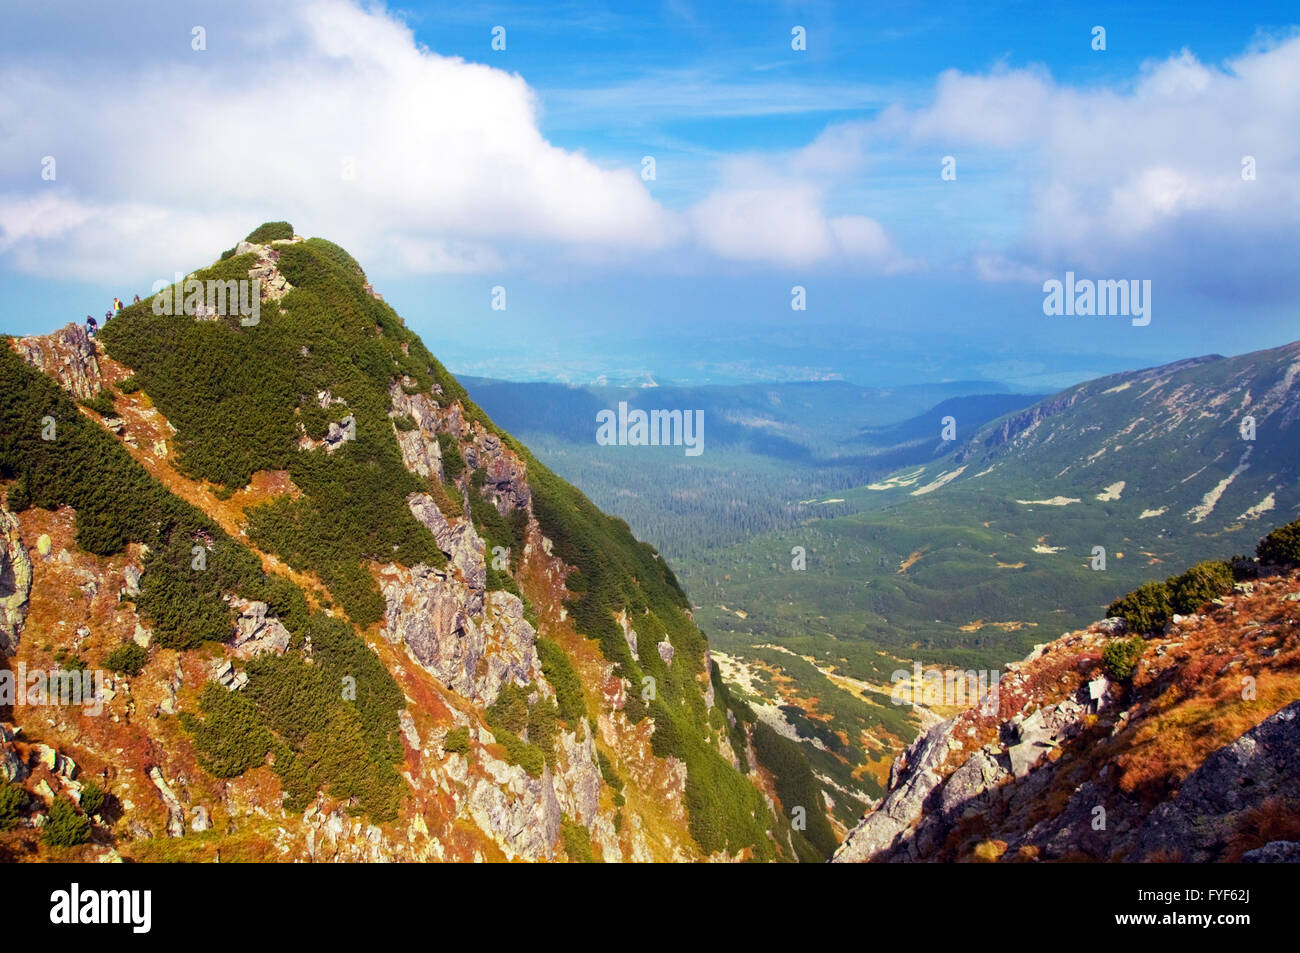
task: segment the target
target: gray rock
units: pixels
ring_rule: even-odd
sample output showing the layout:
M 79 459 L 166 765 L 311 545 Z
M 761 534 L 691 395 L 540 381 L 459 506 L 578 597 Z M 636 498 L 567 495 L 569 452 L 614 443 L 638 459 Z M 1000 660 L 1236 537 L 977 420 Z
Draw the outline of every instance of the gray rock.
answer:
M 32 562 L 19 533 L 19 522 L 15 515 L 0 507 L 0 656 L 12 655 L 18 647 L 21 630 L 26 618 L 32 581 Z
M 163 777 L 161 770 L 156 766 L 149 769 L 148 776 L 158 791 L 168 811 L 167 833 L 169 837 L 178 838 L 185 834 L 185 812 L 183 806 Z
M 123 579 L 124 585 L 123 589 L 126 595 L 130 597 L 137 597 L 140 593 L 140 584 L 143 574 L 143 570 L 133 565 L 127 565 L 123 571 Z
M 1242 857 L 1242 863 L 1300 863 L 1300 842 L 1292 841 L 1273 841 L 1259 848 L 1246 852 Z
M 98 361 L 96 347 L 81 323 L 70 324 L 48 335 L 19 338 L 14 343 L 14 350 L 29 364 L 56 381 L 79 400 L 91 399 L 101 391 L 104 381 Z
M 287 650 L 291 640 L 291 634 L 275 617 L 266 615 L 269 607 L 265 602 L 244 600 L 236 598 L 230 604 L 237 613 L 232 644 L 235 656 L 246 659 L 265 652 L 281 655 Z
M 891 770 L 890 790 L 874 811 L 867 813 L 832 856 L 833 862 L 860 862 L 869 860 L 891 848 L 920 818 L 926 800 L 942 780 L 936 769 L 941 766 L 949 751 L 948 743 L 955 723 L 950 719 L 934 726 L 926 733 L 918 737 L 895 762 Z

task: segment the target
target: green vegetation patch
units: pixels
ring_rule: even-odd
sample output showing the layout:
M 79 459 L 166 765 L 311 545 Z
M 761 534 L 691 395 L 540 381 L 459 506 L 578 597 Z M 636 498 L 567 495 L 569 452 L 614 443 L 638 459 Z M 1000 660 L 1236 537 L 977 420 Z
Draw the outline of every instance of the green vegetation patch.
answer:
M 294 229 L 290 223 L 282 221 L 264 223 L 249 233 L 245 241 L 256 244 L 264 244 L 278 240 L 288 240 L 294 238 Z

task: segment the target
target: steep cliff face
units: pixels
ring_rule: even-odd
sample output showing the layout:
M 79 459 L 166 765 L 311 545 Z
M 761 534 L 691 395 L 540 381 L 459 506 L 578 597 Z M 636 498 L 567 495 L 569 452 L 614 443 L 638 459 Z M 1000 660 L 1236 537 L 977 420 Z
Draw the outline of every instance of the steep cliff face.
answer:
M 1104 660 L 1107 646 L 1125 638 L 1123 619 L 1113 618 L 1034 649 L 981 704 L 931 728 L 895 760 L 887 797 L 857 825 L 834 855 L 835 862 L 982 861 L 1206 861 L 1272 859 L 1300 837 L 1300 611 L 1300 571 L 1290 570 L 1242 583 L 1195 614 L 1175 617 L 1162 632 L 1137 641 L 1140 653 L 1131 681 L 1119 681 Z
M 366 282 L 361 267 L 336 245 L 297 237 L 239 245 L 198 280 L 262 280 L 260 321 L 219 313 L 157 314 L 151 299 L 126 309 L 91 342 L 75 325 L 48 336 L 11 341 L 0 352 L 0 647 L 11 671 L 82 669 L 104 677 L 81 704 L 0 703 L 5 778 L 21 787 L 19 819 L 0 847 L 15 857 L 130 858 L 662 860 L 816 857 L 749 750 L 754 716 L 715 690 L 716 674 L 682 592 L 661 559 L 497 429 Z M 66 797 L 77 803 L 91 785 L 89 844 L 62 848 L 40 833 Z

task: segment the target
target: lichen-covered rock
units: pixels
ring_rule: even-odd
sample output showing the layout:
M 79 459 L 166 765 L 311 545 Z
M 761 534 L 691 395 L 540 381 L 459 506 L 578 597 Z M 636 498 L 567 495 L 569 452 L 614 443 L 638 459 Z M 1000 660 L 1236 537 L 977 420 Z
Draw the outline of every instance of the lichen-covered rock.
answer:
M 1300 863 L 1300 842 L 1294 841 L 1273 841 L 1259 848 L 1246 852 L 1241 859 L 1243 863 Z
M 557 796 L 565 814 L 585 827 L 591 825 L 596 816 L 602 780 L 597 762 L 594 738 L 591 732 L 585 731 L 582 741 L 578 740 L 574 732 L 561 732 L 558 738 L 560 750 L 559 766 L 553 776 Z
M 94 342 L 89 337 L 83 325 L 72 323 L 48 335 L 19 338 L 14 343 L 15 350 L 26 362 L 55 380 L 79 400 L 89 399 L 98 394 L 103 384 L 103 378 Z
M 32 566 L 30 557 L 19 534 L 19 525 L 17 517 L 0 507 L 0 656 L 12 654 L 17 649 L 23 624 L 26 617 L 32 580 Z
M 234 599 L 231 604 L 237 613 L 232 646 L 236 657 L 246 659 L 265 652 L 281 655 L 287 650 L 291 640 L 291 634 L 277 618 L 267 615 L 268 606 L 265 602 Z
M 499 437 L 490 433 L 481 433 L 474 445 L 476 465 L 485 468 L 484 489 L 494 494 L 505 503 L 509 509 L 526 509 L 531 501 L 531 491 L 527 483 L 524 464 L 513 453 L 503 446 Z
M 408 499 L 408 506 L 412 513 L 434 536 L 441 550 L 449 555 L 453 566 L 459 571 L 461 577 L 471 590 L 479 594 L 469 609 L 472 614 L 481 610 L 482 595 L 487 579 L 485 555 L 486 545 L 470 521 L 459 521 L 454 525 L 445 518 L 430 495 L 426 493 L 414 493 Z
M 481 588 L 472 588 L 449 570 L 436 570 L 421 564 L 411 568 L 390 565 L 381 572 L 382 586 L 387 605 L 384 634 L 390 641 L 404 643 L 418 662 L 450 688 L 471 699 L 491 705 L 506 682 L 525 684 L 542 679 L 535 646 L 536 632 L 523 616 L 523 604 L 514 594 L 498 591 L 484 594 Z
M 394 416 L 405 416 L 417 424 L 413 430 L 405 430 L 395 427 L 394 431 L 406 468 L 421 477 L 436 479 L 441 483 L 445 478 L 437 435 L 439 420 L 439 405 L 425 393 L 407 394 L 399 383 L 394 383 L 389 390 L 391 405 L 390 413 Z
M 487 777 L 475 777 L 471 782 L 466 808 L 480 828 L 491 835 L 510 859 L 519 858 L 530 860 L 550 859 L 554 857 L 563 814 L 548 769 L 538 778 L 530 777 L 522 767 L 499 760 L 484 753 L 480 761 Z

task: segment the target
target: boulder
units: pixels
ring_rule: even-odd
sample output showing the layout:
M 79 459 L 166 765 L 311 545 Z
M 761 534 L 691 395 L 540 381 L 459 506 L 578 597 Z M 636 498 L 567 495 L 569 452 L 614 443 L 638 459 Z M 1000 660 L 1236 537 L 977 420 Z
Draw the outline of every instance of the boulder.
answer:
M 140 593 L 140 584 L 143 573 L 142 569 L 132 565 L 127 565 L 123 571 L 123 590 L 126 595 L 130 597 L 137 597 Z
M 291 634 L 275 617 L 267 615 L 269 606 L 264 602 L 239 598 L 232 600 L 231 605 L 237 613 L 232 644 L 236 657 L 247 659 L 264 652 L 282 655 L 287 649 L 291 640 Z

